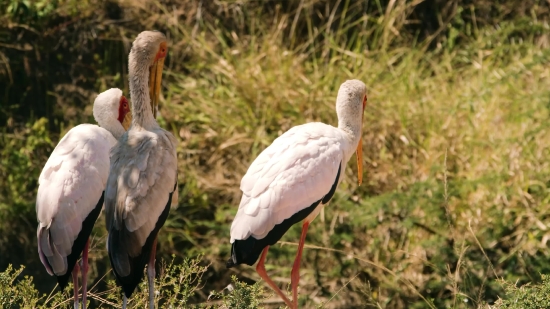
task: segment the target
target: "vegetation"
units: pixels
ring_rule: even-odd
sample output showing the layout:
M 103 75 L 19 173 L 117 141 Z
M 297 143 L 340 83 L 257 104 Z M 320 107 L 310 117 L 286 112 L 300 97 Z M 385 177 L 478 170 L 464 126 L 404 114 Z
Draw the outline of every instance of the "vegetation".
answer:
M 336 124 L 334 105 L 337 88 L 345 79 L 358 78 L 369 86 L 363 131 L 365 172 L 363 186 L 356 186 L 356 165 L 351 162 L 331 204 L 310 227 L 301 269 L 300 304 L 306 308 L 543 308 L 550 298 L 548 291 L 550 223 L 550 94 L 549 3 L 545 1 L 477 1 L 457 0 L 393 1 L 307 0 L 267 1 L 76 0 L 36 1 L 3 0 L 0 4 L 0 124 L 0 223 L 0 285 L 0 298 L 5 308 L 63 307 L 72 305 L 69 294 L 53 293 L 55 280 L 47 275 L 36 254 L 34 202 L 39 172 L 56 143 L 75 123 L 92 122 L 91 103 L 96 93 L 115 86 L 127 92 L 126 61 L 132 39 L 143 29 L 157 29 L 167 34 L 170 42 L 159 121 L 179 139 L 180 200 L 159 236 L 158 265 L 159 304 L 169 307 L 258 308 L 282 305 L 249 266 L 228 270 L 223 265 L 229 254 L 229 227 L 240 199 L 239 182 L 252 160 L 277 136 L 294 125 L 314 121 Z M 94 229 L 89 283 L 94 305 L 109 309 L 120 303 L 105 249 L 105 226 L 102 218 Z M 286 289 L 300 229 L 296 226 L 269 252 L 266 269 Z M 145 284 L 131 301 L 137 306 L 145 301 Z

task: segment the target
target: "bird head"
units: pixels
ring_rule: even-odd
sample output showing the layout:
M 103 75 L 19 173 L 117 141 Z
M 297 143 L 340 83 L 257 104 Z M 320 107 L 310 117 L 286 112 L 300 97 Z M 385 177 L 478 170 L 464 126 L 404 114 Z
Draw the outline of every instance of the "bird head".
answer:
M 339 127 L 341 127 L 358 139 L 358 143 L 356 147 L 356 154 L 358 170 L 358 182 L 360 186 L 362 183 L 363 170 L 362 151 L 362 138 L 363 116 L 367 101 L 367 91 L 366 86 L 361 80 L 346 80 L 340 87 L 338 93 L 336 107 L 339 120 Z
M 124 128 L 126 130 L 128 129 L 131 123 L 132 115 L 130 112 L 130 106 L 126 97 L 122 95 L 121 96 L 119 102 L 118 117 L 117 119 L 121 124 Z
M 122 90 L 116 88 L 112 88 L 99 94 L 94 101 L 93 110 L 93 115 L 98 124 L 102 127 L 110 131 L 116 136 L 121 135 L 128 127 L 123 125 L 124 121 L 127 117 L 131 117 L 130 108 L 127 100 L 123 95 Z
M 133 63 L 140 63 L 147 64 L 147 68 L 149 69 L 149 90 L 150 102 L 154 118 L 156 117 L 158 107 L 164 62 L 168 51 L 166 35 L 158 31 L 143 31 L 138 35 L 133 44 L 130 56 L 135 58 Z

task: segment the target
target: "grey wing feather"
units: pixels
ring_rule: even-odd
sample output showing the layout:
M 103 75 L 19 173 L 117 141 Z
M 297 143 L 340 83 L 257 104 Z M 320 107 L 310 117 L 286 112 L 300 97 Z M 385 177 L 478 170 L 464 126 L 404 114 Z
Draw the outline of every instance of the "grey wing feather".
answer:
M 128 274 L 130 270 L 125 261 L 129 258 L 139 255 L 148 237 L 154 229 L 158 219 L 166 206 L 177 181 L 177 169 L 176 140 L 170 133 L 161 129 L 154 131 L 138 130 L 131 130 L 121 138 L 120 142 L 113 150 L 111 156 L 111 168 L 105 193 L 105 204 L 108 230 L 115 229 L 121 231 L 120 235 L 125 239 L 121 242 L 125 248 L 118 248 L 113 253 L 115 266 L 120 275 Z

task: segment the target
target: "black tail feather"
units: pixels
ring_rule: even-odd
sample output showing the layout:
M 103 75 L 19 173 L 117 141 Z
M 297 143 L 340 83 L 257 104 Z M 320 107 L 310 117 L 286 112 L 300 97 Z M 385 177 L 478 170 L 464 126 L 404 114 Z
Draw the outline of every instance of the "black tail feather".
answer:
M 109 245 L 109 256 L 114 273 L 116 278 L 117 284 L 121 286 L 127 298 L 130 298 L 136 288 L 144 277 L 144 271 L 145 265 L 149 262 L 154 242 L 160 229 L 164 224 L 168 216 L 172 198 L 172 194 L 171 192 L 168 201 L 163 211 L 158 219 L 154 229 L 149 235 L 144 245 L 140 254 L 134 257 L 130 257 L 124 250 L 124 241 L 128 239 L 128 237 L 132 237 L 132 233 L 127 230 L 124 225 L 118 231 L 112 224 L 109 233 L 108 247 Z M 130 274 L 126 276 L 121 276 L 116 270 L 113 255 L 120 255 L 118 254 L 127 255 L 127 261 L 122 261 L 130 264 Z M 119 252 L 116 250 L 123 250 L 123 252 Z
M 250 237 L 244 240 L 235 240 L 232 246 L 230 259 L 226 263 L 226 267 L 230 268 L 243 263 L 252 266 L 257 260 L 262 251 L 265 246 L 257 246 L 258 241 L 254 237 Z
M 291 226 L 303 220 L 311 213 L 312 213 L 319 204 L 327 204 L 334 195 L 340 177 L 341 165 L 340 165 L 334 182 L 328 193 L 321 199 L 315 202 L 307 208 L 301 210 L 279 224 L 275 225 L 271 231 L 262 239 L 257 239 L 251 236 L 243 240 L 235 240 L 232 245 L 231 256 L 226 263 L 226 267 L 230 268 L 240 264 L 254 265 L 265 247 L 273 245 L 286 233 Z
M 59 285 L 60 291 L 63 291 L 67 285 L 70 278 L 75 265 L 84 249 L 87 241 L 88 241 L 96 221 L 100 214 L 104 201 L 104 192 L 103 192 L 100 199 L 93 210 L 90 212 L 82 224 L 82 228 L 76 239 L 73 244 L 72 248 L 71 253 L 67 258 L 67 262 L 68 266 L 67 271 L 64 275 L 56 276 Z
M 265 247 L 273 245 L 286 233 L 291 226 L 303 220 L 320 204 L 321 200 L 320 200 L 295 214 L 281 223 L 274 226 L 274 227 L 263 239 L 257 239 L 251 236 L 243 240 L 235 240 L 232 246 L 231 255 L 230 259 L 226 262 L 226 267 L 230 268 L 240 264 L 246 264 L 250 266 L 254 265 Z

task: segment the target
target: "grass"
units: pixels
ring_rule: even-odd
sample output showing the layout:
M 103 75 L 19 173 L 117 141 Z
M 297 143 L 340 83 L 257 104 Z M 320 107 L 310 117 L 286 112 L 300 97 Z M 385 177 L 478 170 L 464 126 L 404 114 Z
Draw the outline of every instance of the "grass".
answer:
M 181 187 L 179 207 L 172 212 L 160 235 L 158 259 L 173 261 L 158 281 L 182 289 L 177 296 L 159 294 L 160 301 L 177 307 L 183 304 L 235 308 L 275 307 L 273 294 L 261 284 L 246 285 L 260 280 L 251 266 L 228 270 L 223 265 L 229 254 L 229 227 L 240 198 L 239 181 L 254 158 L 276 137 L 294 125 L 317 120 L 336 125 L 334 106 L 337 89 L 344 80 L 357 77 L 368 85 L 368 98 L 363 131 L 365 170 L 363 186 L 356 187 L 356 166 L 352 161 L 332 202 L 310 227 L 301 269 L 300 304 L 305 308 L 513 308 L 510 299 L 534 303 L 530 293 L 543 298 L 548 284 L 541 275 L 550 273 L 547 247 L 550 192 L 549 145 L 550 75 L 547 20 L 543 13 L 510 18 L 491 25 L 474 20 L 468 7 L 444 18 L 450 22 L 423 37 L 407 28 L 417 11 L 417 4 L 401 1 L 376 9 L 344 0 L 332 5 L 324 1 L 290 1 L 291 11 L 280 5 L 262 6 L 255 2 L 225 2 L 216 11 L 206 3 L 203 8 L 190 1 L 175 7 L 166 1 L 140 3 L 127 1 L 114 3 L 135 21 L 105 29 L 97 39 L 101 42 L 115 38 L 127 43 L 105 49 L 104 64 L 127 55 L 127 45 L 141 29 L 158 28 L 169 35 L 170 43 L 159 122 L 178 137 L 179 173 Z M 1 181 L 0 217 L 4 223 L 19 217 L 20 225 L 2 224 L 0 245 L 8 250 L 20 242 L 25 273 L 36 277 L 38 294 L 52 291 L 54 279 L 46 276 L 35 254 L 33 202 L 37 175 L 56 141 L 77 120 L 90 121 L 90 106 L 66 103 L 61 98 L 57 109 L 75 114 L 73 121 L 52 117 L 59 125 L 33 119 L 25 128 L 5 127 L 1 173 L 12 177 Z M 90 280 L 95 286 L 93 301 L 105 308 L 119 303 L 106 257 L 103 220 L 99 220 L 94 234 Z M 266 268 L 272 277 L 286 289 L 300 228 L 294 227 L 269 252 Z M 101 91 L 114 86 L 125 89 L 126 75 L 104 68 L 101 78 L 85 91 Z M 81 14 L 105 22 L 93 4 L 91 0 Z M 137 306 L 146 300 L 143 288 L 132 300 Z M 188 260 L 202 254 L 201 262 Z M 14 264 L 15 254 L 5 259 Z

